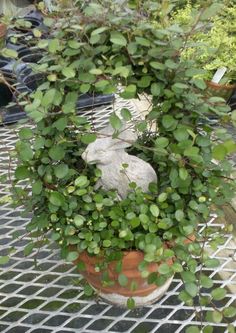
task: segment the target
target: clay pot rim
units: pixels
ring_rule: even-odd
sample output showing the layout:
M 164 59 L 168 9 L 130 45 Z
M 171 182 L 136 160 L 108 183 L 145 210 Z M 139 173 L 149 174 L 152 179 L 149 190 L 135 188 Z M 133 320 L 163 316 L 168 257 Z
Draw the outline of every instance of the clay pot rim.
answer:
M 210 81 L 206 81 L 208 87 L 210 87 L 214 89 L 221 90 L 219 89 L 224 89 L 229 90 L 234 89 L 236 88 L 236 84 L 220 84 Z

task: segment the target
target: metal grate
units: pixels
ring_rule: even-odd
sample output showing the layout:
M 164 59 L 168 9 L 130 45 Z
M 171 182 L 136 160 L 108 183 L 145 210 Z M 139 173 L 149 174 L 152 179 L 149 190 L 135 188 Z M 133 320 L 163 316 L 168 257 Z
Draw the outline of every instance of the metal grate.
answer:
M 0 266 L 0 332 L 9 333 L 79 333 L 92 333 L 96 332 L 111 333 L 119 332 L 138 333 L 179 333 L 184 331 L 188 325 L 198 323 L 194 312 L 194 308 L 184 305 L 177 297 L 179 291 L 183 288 L 181 280 L 176 276 L 165 296 L 154 305 L 131 311 L 109 305 L 97 300 L 85 298 L 79 284 L 80 278 L 75 268 L 61 261 L 58 252 L 54 245 L 43 248 L 38 255 L 36 266 L 34 256 L 24 257 L 23 248 L 26 243 L 27 237 L 20 239 L 13 239 L 12 236 L 16 231 L 23 235 L 25 232 L 24 227 L 28 220 L 28 217 L 20 217 L 21 209 L 14 209 L 6 202 L 1 204 L 0 211 L 1 216 L 0 241 L 0 255 L 4 255 L 9 245 L 15 247 L 16 251 L 9 262 L 4 266 Z M 225 244 L 211 255 L 221 260 L 221 266 L 217 269 L 208 269 L 208 273 L 214 280 L 216 286 L 225 286 L 229 289 L 223 304 L 230 305 L 236 300 L 236 267 L 235 242 L 232 235 L 228 235 Z M 0 178 L 9 174 L 9 156 L 8 151 L 13 148 L 16 138 L 15 127 L 8 128 L 0 127 Z M 9 183 L 5 180 L 0 183 L 0 196 L 4 198 L 9 194 Z M 218 324 L 213 332 L 226 333 L 226 324 Z M 213 227 L 220 227 L 214 216 L 210 222 Z

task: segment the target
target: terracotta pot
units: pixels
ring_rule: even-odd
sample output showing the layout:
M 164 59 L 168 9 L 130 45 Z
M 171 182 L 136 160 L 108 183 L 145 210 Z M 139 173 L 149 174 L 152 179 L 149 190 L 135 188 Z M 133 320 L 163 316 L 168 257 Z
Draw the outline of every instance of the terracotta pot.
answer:
M 110 263 L 108 269 L 109 278 L 116 283 L 112 286 L 104 286 L 102 283 L 102 273 L 95 270 L 95 265 L 102 262 L 104 258 L 93 257 L 88 255 L 87 252 L 82 252 L 79 257 L 74 263 L 75 265 L 80 261 L 84 262 L 86 269 L 81 273 L 90 285 L 98 292 L 100 297 L 111 303 L 122 306 L 126 306 L 126 303 L 129 297 L 134 298 L 136 306 L 142 306 L 146 304 L 151 304 L 162 296 L 167 290 L 171 282 L 173 277 L 167 280 L 161 288 L 154 284 L 148 284 L 146 279 L 141 277 L 141 273 L 138 268 L 139 263 L 144 260 L 144 254 L 140 251 L 125 251 L 122 261 L 122 273 L 128 278 L 128 282 L 127 286 L 123 287 L 118 283 L 118 274 L 115 270 L 116 262 Z M 148 273 L 157 272 L 158 267 L 158 263 L 150 263 L 147 267 Z M 137 288 L 134 292 L 130 288 L 132 281 L 136 281 Z M 167 262 L 168 265 L 172 265 L 173 261 L 170 258 Z
M 215 83 L 210 81 L 207 81 L 206 83 L 208 88 L 207 90 L 209 94 L 209 95 L 213 96 L 217 96 L 222 97 L 227 100 L 230 98 L 233 92 L 236 88 L 236 84 L 228 84 L 224 85 Z
M 0 39 L 4 38 L 6 34 L 7 30 L 7 28 L 5 24 L 1 23 L 0 24 Z

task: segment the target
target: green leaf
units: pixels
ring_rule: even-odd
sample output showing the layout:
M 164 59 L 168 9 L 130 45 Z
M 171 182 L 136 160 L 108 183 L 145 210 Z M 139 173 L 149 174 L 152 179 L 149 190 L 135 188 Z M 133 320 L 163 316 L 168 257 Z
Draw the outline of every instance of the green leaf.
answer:
M 213 327 L 208 325 L 203 328 L 203 333 L 213 333 Z
M 62 160 L 63 159 L 65 155 L 65 151 L 62 147 L 58 146 L 53 146 L 53 147 L 49 149 L 49 153 L 48 153 L 50 158 L 56 161 Z
M 225 298 L 226 294 L 226 290 L 222 288 L 218 288 L 214 289 L 211 293 L 211 297 L 212 296 L 214 300 L 221 300 Z
M 76 75 L 76 73 L 74 69 L 70 67 L 64 67 L 62 70 L 62 74 L 67 78 L 74 78 Z
M 182 127 L 178 128 L 173 132 L 173 133 L 176 140 L 180 142 L 188 139 L 189 135 L 188 131 L 184 128 L 180 128 Z
M 120 95 L 122 98 L 127 99 L 131 99 L 136 97 L 136 92 L 137 88 L 136 85 L 132 84 L 128 85 L 125 89 Z
M 95 86 L 98 90 L 103 91 L 104 91 L 107 86 L 109 85 L 109 81 L 107 80 L 99 80 L 99 81 L 95 83 Z
M 200 329 L 198 327 L 194 326 L 191 326 L 186 329 L 186 333 L 200 333 Z
M 82 73 L 80 73 L 78 77 L 80 81 L 84 82 L 85 83 L 90 83 L 90 84 L 96 81 L 96 76 L 90 73 L 86 72 Z M 103 84 L 104 86 L 107 84 L 106 81 L 109 83 L 107 80 L 102 80 L 98 81 L 95 85 L 96 87 L 100 87 L 100 89 Z M 105 85 L 104 84 L 105 82 Z
M 194 83 L 196 87 L 202 90 L 205 90 L 207 86 L 204 80 L 203 79 L 195 78 L 194 80 L 193 78 L 193 83 Z
M 120 118 L 114 113 L 112 113 L 109 119 L 110 123 L 115 130 L 117 130 L 121 129 L 122 125 L 122 122 Z
M 59 119 L 53 123 L 53 127 L 58 129 L 60 131 L 64 131 L 64 130 L 67 126 L 68 120 L 67 122 L 67 118 L 64 117 Z
M 60 233 L 55 233 L 54 231 L 51 235 L 51 239 L 54 241 L 55 241 L 59 240 L 61 236 L 60 237 Z
M 137 228 L 140 224 L 140 222 L 139 218 L 135 217 L 137 218 L 134 218 L 130 220 L 130 224 L 132 228 L 133 230 L 133 228 Z
M 24 161 L 28 161 L 33 159 L 34 153 L 32 149 L 31 150 L 31 145 L 27 143 L 23 142 L 21 142 L 19 146 L 19 152 L 20 158 Z
M 169 274 L 171 271 L 171 269 L 169 265 L 165 263 L 161 264 L 158 268 L 158 272 L 161 274 L 166 275 L 164 274 Z
M 231 306 L 224 308 L 223 313 L 224 316 L 228 318 L 232 318 L 232 317 L 236 316 L 236 307 L 234 306 Z
M 184 155 L 186 156 L 193 157 L 198 155 L 199 153 L 199 148 L 197 147 L 191 147 L 184 150 Z
M 180 168 L 179 171 L 179 175 L 180 179 L 185 180 L 187 179 L 189 174 L 188 175 L 188 171 L 184 168 Z
M 178 298 L 186 304 L 192 306 L 193 304 L 193 300 L 191 296 L 184 290 L 182 290 L 181 292 L 180 290 L 180 294 L 179 292 Z
M 176 69 L 178 66 L 178 64 L 173 61 L 174 60 L 169 59 L 165 61 L 165 66 L 169 68 L 170 69 Z
M 41 105 L 44 107 L 48 107 L 49 105 L 53 104 L 55 97 L 56 93 L 56 89 L 52 88 L 54 89 L 49 89 L 44 95 L 41 101 Z
M 75 186 L 80 187 L 84 187 L 86 184 L 87 186 L 88 180 L 87 176 L 81 175 L 83 176 L 78 176 L 80 177 L 76 178 L 75 182 Z
M 92 133 L 87 133 L 89 134 L 85 134 L 81 137 L 81 141 L 85 144 L 89 144 L 95 141 L 97 137 L 96 138 L 96 134 Z
M 168 196 L 166 195 L 168 194 L 164 192 L 162 193 L 158 196 L 158 201 L 161 203 L 165 201 L 166 201 L 166 200 Z
M 153 203 L 150 207 L 150 211 L 154 217 L 158 217 L 160 212 L 158 206 L 154 204 Z
M 91 86 L 91 85 L 87 83 L 82 83 L 84 84 L 81 84 L 79 88 L 81 93 L 86 93 L 90 90 Z
M 79 256 L 79 252 L 75 251 L 71 251 L 73 252 L 69 252 L 66 258 L 67 261 L 72 262 L 76 260 Z
M 183 271 L 181 274 L 181 276 L 184 282 L 187 283 L 192 282 L 196 282 L 196 277 L 192 272 L 188 271 Z
M 173 116 L 168 115 L 164 115 L 162 119 L 162 124 L 164 127 L 164 128 L 168 129 L 176 124 L 176 121 Z
M 25 139 L 27 140 L 32 138 L 33 136 L 33 131 L 31 129 L 27 128 L 24 128 L 19 131 L 19 136 L 21 140 L 25 140 Z
M 181 210 L 177 210 L 175 213 L 175 217 L 177 221 L 181 222 L 184 218 L 184 212 Z
M 159 96 L 161 92 L 161 88 L 159 84 L 156 83 L 152 83 L 151 88 L 151 94 L 154 96 Z
M 176 83 L 171 87 L 175 89 L 176 89 L 176 88 L 181 90 L 185 89 L 189 89 L 189 86 L 186 84 L 180 83 Z
M 229 324 L 227 327 L 228 332 L 226 333 L 235 333 L 235 326 L 233 324 Z
M 124 108 L 121 110 L 121 115 L 124 120 L 126 121 L 130 121 L 132 119 L 132 115 L 130 111 L 128 109 Z
M 182 272 L 183 270 L 183 269 L 182 265 L 176 262 L 174 262 L 172 266 L 172 270 L 175 272 Z
M 127 285 L 128 283 L 128 278 L 123 274 L 119 274 L 118 279 L 119 284 L 123 287 Z
M 193 297 L 195 297 L 198 293 L 198 288 L 196 284 L 192 282 L 187 283 L 185 285 L 185 289 L 188 294 Z
M 135 302 L 133 298 L 128 298 L 127 303 L 127 307 L 130 311 L 131 310 L 135 308 Z
M 201 136 L 197 136 L 196 142 L 199 146 L 203 147 L 207 147 L 211 145 L 210 139 L 207 137 Z
M 100 75 L 104 72 L 100 69 L 98 68 L 94 68 L 90 70 L 89 73 L 95 75 Z
M 216 310 L 212 312 L 212 318 L 213 322 L 218 323 L 220 323 L 222 321 L 223 317 L 222 313 L 218 311 L 216 311 Z
M 223 143 L 223 144 L 227 151 L 227 154 L 231 154 L 235 152 L 236 152 L 236 142 L 235 144 L 234 140 L 228 140 Z
M 102 27 L 98 28 L 92 31 L 91 36 L 94 36 L 100 34 L 109 29 L 108 27 Z
M 58 206 L 58 207 L 63 205 L 65 200 L 63 195 L 60 193 L 55 191 L 51 193 L 49 197 L 49 199 L 50 203 L 56 206 Z
M 151 42 L 147 39 L 142 37 L 135 37 L 136 43 L 140 45 L 148 47 L 151 46 Z
M 158 69 L 162 70 L 165 69 L 165 65 L 162 63 L 154 61 L 152 61 L 151 63 L 150 61 L 150 66 L 154 68 L 154 69 Z
M 56 165 L 54 168 L 54 172 L 57 178 L 61 179 L 67 176 L 68 172 L 69 172 L 69 168 L 67 164 L 61 163 L 63 164 Z
M 11 58 L 16 59 L 18 56 L 18 54 L 16 50 L 12 49 L 5 48 L 1 50 L 1 54 L 5 57 L 7 58 Z
M 76 266 L 79 271 L 85 271 L 86 270 L 86 266 L 84 262 L 83 261 L 79 261 L 79 263 L 78 261 Z
M 205 266 L 208 268 L 215 268 L 219 266 L 220 265 L 220 261 L 218 259 L 214 258 L 208 258 L 210 259 L 206 259 L 204 262 Z
M 169 139 L 164 137 L 160 137 L 156 139 L 155 144 L 157 147 L 164 148 L 168 146 L 169 144 Z
M 224 160 L 227 154 L 227 150 L 225 146 L 223 145 L 225 144 L 220 144 L 216 146 L 212 149 L 212 155 L 214 159 L 219 160 Z
M 138 86 L 142 88 L 146 88 L 149 87 L 152 80 L 152 77 L 147 75 L 146 76 L 142 76 L 140 80 L 138 82 Z
M 64 230 L 65 235 L 68 236 L 73 236 L 76 232 L 76 231 L 75 227 L 71 225 L 67 225 L 65 229 Z
M 32 253 L 35 246 L 35 244 L 33 243 L 28 243 L 30 244 L 26 244 L 28 245 L 24 247 L 24 251 L 22 252 L 24 252 L 24 256 L 27 256 L 31 254 Z
M 81 215 L 77 214 L 74 218 L 74 225 L 75 223 L 76 227 L 80 227 L 84 224 L 85 220 L 85 217 Z
M 73 49 L 79 49 L 81 47 L 81 43 L 75 40 L 72 40 L 68 41 L 68 46 Z
M 202 287 L 207 288 L 212 288 L 213 284 L 214 284 L 212 279 L 207 276 L 203 274 L 200 276 L 200 280 Z
M 0 256 L 0 265 L 4 265 L 8 263 L 10 259 L 9 256 Z
M 28 113 L 29 117 L 33 119 L 36 123 L 40 122 L 44 117 L 44 114 L 41 112 L 37 111 L 33 111 L 33 112 Z
M 41 181 L 39 180 L 35 181 L 32 185 L 32 193 L 36 195 L 38 195 L 42 192 L 43 186 Z
M 90 296 L 92 296 L 94 292 L 93 288 L 89 285 L 87 284 L 84 288 L 84 294 L 89 297 Z
M 127 41 L 125 37 L 120 33 L 118 32 L 113 32 L 115 31 L 111 32 L 110 37 L 110 41 L 114 44 L 122 46 L 126 46 L 127 45 Z
M 22 180 L 30 177 L 31 173 L 29 169 L 27 168 L 29 167 L 23 166 L 18 166 L 15 171 L 15 177 L 20 180 Z
M 211 18 L 219 12 L 222 8 L 222 4 L 217 3 L 213 3 L 213 4 L 205 8 L 205 9 L 202 14 L 200 18 L 202 20 L 206 20 Z
M 145 213 L 144 215 L 143 213 L 139 215 L 139 217 L 140 221 L 144 224 L 147 224 L 149 222 L 149 218 Z
M 103 247 L 110 247 L 112 243 L 111 244 L 111 240 L 104 240 L 103 243 Z
M 55 54 L 56 52 L 60 50 L 60 43 L 59 39 L 53 39 L 49 41 L 48 46 L 49 52 Z

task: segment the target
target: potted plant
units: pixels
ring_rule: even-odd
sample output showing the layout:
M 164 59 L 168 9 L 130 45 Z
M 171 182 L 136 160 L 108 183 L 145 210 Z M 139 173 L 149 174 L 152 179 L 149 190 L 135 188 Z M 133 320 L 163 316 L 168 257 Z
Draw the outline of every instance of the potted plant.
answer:
M 221 10 L 218 14 L 210 19 L 205 30 L 200 27 L 199 32 L 193 36 L 193 41 L 189 40 L 189 46 L 184 55 L 190 58 L 195 57 L 200 67 L 204 68 L 206 72 L 201 75 L 206 81 L 208 88 L 208 93 L 213 96 L 221 96 L 227 100 L 232 94 L 236 87 L 235 82 L 235 65 L 236 59 L 234 55 L 236 54 L 235 24 L 236 10 L 232 3 L 224 1 Z M 192 13 L 195 7 L 189 3 L 185 8 L 181 9 L 174 14 L 172 20 L 187 26 L 192 19 Z M 202 43 L 195 46 L 192 45 L 195 40 Z
M 215 267 L 220 263 L 206 252 L 206 244 L 216 247 L 223 243 L 224 231 L 233 230 L 228 226 L 215 232 L 208 224 L 212 211 L 219 213 L 223 203 L 229 201 L 235 190 L 235 183 L 231 176 L 231 167 L 225 156 L 235 150 L 235 144 L 228 134 L 212 127 L 206 115 L 210 113 L 217 115 L 219 121 L 230 121 L 229 108 L 221 98 L 206 98 L 204 80 L 196 77 L 197 67 L 194 61 L 183 59 L 180 54 L 185 50 L 186 42 L 195 32 L 198 23 L 207 21 L 220 8 L 214 4 L 197 12 L 193 24 L 187 28 L 171 24 L 158 29 L 152 24 L 156 11 L 155 6 L 148 8 L 142 3 L 132 7 L 126 15 L 119 5 L 108 0 L 102 4 L 98 1 L 86 5 L 77 0 L 73 10 L 57 14 L 56 25 L 50 20 L 53 37 L 39 42 L 38 46 L 45 52 L 38 70 L 47 74 L 47 80 L 32 95 L 22 102 L 28 115 L 35 124 L 34 128 L 22 128 L 19 132 L 19 140 L 16 144 L 16 156 L 18 163 L 15 173 L 15 204 L 24 204 L 33 215 L 26 231 L 32 235 L 32 240 L 25 249 L 25 255 L 52 239 L 59 244 L 63 258 L 70 262 L 74 262 L 93 287 L 85 286 L 85 293 L 90 295 L 94 288 L 108 300 L 114 300 L 114 285 L 122 302 L 126 301 L 129 308 L 135 307 L 134 296 L 144 299 L 159 288 L 167 288 L 174 273 L 180 273 L 185 287 L 179 294 L 180 299 L 192 306 L 196 297 L 203 306 L 212 306 L 212 311 L 207 312 L 207 321 L 219 322 L 226 316 L 229 323 L 228 330 L 233 333 L 234 328 L 231 322 L 235 312 L 234 307 L 218 308 L 214 301 L 223 298 L 227 291 L 223 288 L 213 288 L 213 280 L 203 273 L 203 267 Z M 97 132 L 85 117 L 76 116 L 75 110 L 78 94 L 87 92 L 114 93 L 120 85 L 124 88 L 120 94 L 123 99 L 133 99 L 144 93 L 152 96 L 152 109 L 147 115 L 144 121 L 136 123 L 135 128 L 140 138 L 124 137 L 123 121 L 133 121 L 128 109 L 121 109 L 119 117 L 115 112 L 110 118 L 110 126 L 101 132 Z M 123 158 L 124 154 L 140 160 L 157 174 L 145 190 L 133 176 L 130 162 Z M 126 181 L 126 191 L 120 191 L 120 177 L 112 177 L 112 170 L 118 170 Z M 202 315 L 199 327 L 189 327 L 187 333 L 199 332 L 204 326 Z M 102 139 L 107 144 L 111 142 L 115 153 L 106 157 L 102 154 L 110 152 L 110 145 L 100 145 Z M 201 288 L 212 288 L 211 298 L 204 297 Z M 146 288 L 143 294 L 137 289 L 141 286 Z M 203 225 L 203 233 L 199 232 L 199 224 Z M 154 122 L 156 130 L 149 131 Z M 135 174 L 144 170 L 135 168 Z M 23 180 L 24 188 L 18 186 Z M 7 261 L 5 256 L 0 262 Z

